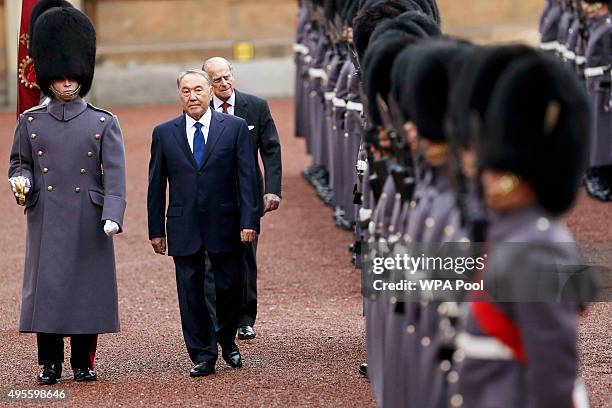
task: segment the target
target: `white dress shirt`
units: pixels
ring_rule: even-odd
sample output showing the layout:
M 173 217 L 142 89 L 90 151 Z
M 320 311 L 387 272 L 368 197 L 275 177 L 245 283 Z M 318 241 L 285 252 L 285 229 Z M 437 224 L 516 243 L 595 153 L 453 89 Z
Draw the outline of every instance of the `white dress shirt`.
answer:
M 195 124 L 196 120 L 189 116 L 190 115 L 185 114 L 186 118 L 186 132 L 189 146 L 193 154 L 193 143 L 196 130 Z M 206 113 L 202 116 L 198 122 L 202 124 L 202 131 L 204 138 L 204 143 L 206 144 L 209 132 L 210 124 L 212 116 L 211 110 L 207 109 Z
M 224 102 L 215 95 L 213 95 L 213 103 L 214 109 L 218 112 L 224 113 L 223 112 L 222 106 L 221 106 Z M 235 92 L 234 90 L 232 94 L 230 97 L 227 101 L 229 105 L 228 109 L 228 114 L 233 115 L 234 115 L 235 98 Z

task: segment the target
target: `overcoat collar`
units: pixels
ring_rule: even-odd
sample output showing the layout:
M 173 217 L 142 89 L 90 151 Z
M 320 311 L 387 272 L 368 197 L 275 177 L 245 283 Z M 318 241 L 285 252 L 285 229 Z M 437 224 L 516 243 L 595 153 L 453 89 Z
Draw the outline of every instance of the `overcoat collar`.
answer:
M 68 102 L 62 101 L 56 98 L 52 98 L 47 107 L 49 113 L 56 119 L 62 121 L 68 121 L 74 118 L 79 115 L 86 110 L 87 106 L 86 102 L 82 98 L 78 97 L 73 100 Z

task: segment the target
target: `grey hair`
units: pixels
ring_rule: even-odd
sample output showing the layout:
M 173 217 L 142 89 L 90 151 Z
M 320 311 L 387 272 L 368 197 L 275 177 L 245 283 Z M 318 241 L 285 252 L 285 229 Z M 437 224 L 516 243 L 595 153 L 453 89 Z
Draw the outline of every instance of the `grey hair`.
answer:
M 212 83 L 211 79 L 208 74 L 204 71 L 200 69 L 194 69 L 189 69 L 180 73 L 177 78 L 177 87 L 180 88 L 180 84 L 184 77 L 191 74 L 199 75 L 205 78 L 210 87 L 211 85 L 212 87 Z
M 207 59 L 204 63 L 202 67 L 203 70 L 206 70 L 206 67 L 207 65 L 215 60 L 220 61 L 222 61 L 227 64 L 227 65 L 229 69 L 232 74 L 234 73 L 234 69 L 232 64 L 226 59 L 221 57 L 214 57 Z

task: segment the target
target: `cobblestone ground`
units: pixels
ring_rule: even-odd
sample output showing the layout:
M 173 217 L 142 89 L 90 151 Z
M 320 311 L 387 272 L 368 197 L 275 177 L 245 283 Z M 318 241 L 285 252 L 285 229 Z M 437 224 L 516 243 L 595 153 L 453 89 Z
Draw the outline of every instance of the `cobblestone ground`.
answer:
M 320 203 L 299 173 L 309 162 L 302 140 L 293 138 L 293 102 L 288 100 L 270 102 L 280 132 L 283 146 L 284 198 L 279 211 L 264 217 L 258 255 L 259 269 L 260 312 L 256 326 L 258 337 L 252 341 L 239 343 L 246 365 L 242 370 L 229 369 L 220 359 L 215 377 L 189 379 L 190 363 L 182 340 L 173 266 L 171 258 L 153 254 L 148 241 L 146 225 L 146 191 L 150 136 L 153 125 L 178 114 L 177 106 L 116 108 L 124 132 L 128 167 L 128 205 L 124 233 L 116 237 L 117 266 L 122 330 L 120 334 L 104 335 L 100 337 L 97 358 L 98 383 L 75 384 L 66 369 L 60 384 L 46 389 L 65 389 L 68 393 L 67 404 L 73 406 L 199 406 L 374 406 L 367 381 L 358 376 L 357 367 L 365 358 L 364 330 L 360 293 L 360 275 L 350 266 L 347 246 L 352 240 L 351 234 L 337 230 L 331 221 L 331 211 Z M 39 389 L 34 380 L 37 370 L 34 334 L 17 334 L 25 234 L 25 218 L 12 199 L 7 187 L 0 200 L 0 389 Z M 582 320 L 580 335 L 582 367 L 595 407 L 609 407 L 612 386 L 612 307 L 608 304 L 596 304 Z M 612 242 L 612 208 L 581 197 L 578 207 L 568 219 L 579 240 L 595 242 Z M 13 113 L 0 113 L 0 156 L 6 165 L 15 119 Z

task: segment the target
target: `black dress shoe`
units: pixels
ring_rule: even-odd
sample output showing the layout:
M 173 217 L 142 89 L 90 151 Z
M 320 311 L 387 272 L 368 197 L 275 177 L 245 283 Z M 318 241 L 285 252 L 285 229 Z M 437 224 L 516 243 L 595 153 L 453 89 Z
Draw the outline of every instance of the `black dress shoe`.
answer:
M 256 333 L 254 331 L 253 327 L 249 325 L 244 325 L 246 326 L 241 326 L 238 331 L 238 339 L 243 340 L 253 339 L 256 337 Z
M 222 357 L 226 363 L 230 366 L 234 368 L 242 368 L 242 361 L 240 353 L 238 348 L 235 344 L 229 347 L 222 347 Z
M 190 371 L 190 377 L 201 377 L 210 375 L 215 373 L 215 365 L 214 363 L 206 362 L 201 362 L 194 366 Z
M 359 368 L 359 374 L 367 378 L 368 366 L 368 364 L 366 363 L 362 363 Z
M 585 177 L 584 183 L 588 194 L 593 198 L 606 202 L 612 200 L 612 182 L 608 181 L 612 178 L 608 176 L 608 168 L 607 167 L 597 167 L 589 169 Z
M 83 368 L 73 368 L 74 378 L 75 381 L 80 382 L 88 382 L 95 381 L 97 380 L 97 376 L 94 370 L 89 367 L 85 367 Z
M 55 363 L 53 364 L 44 365 L 41 370 L 37 377 L 37 383 L 43 385 L 51 385 L 56 383 L 61 376 L 62 370 L 62 363 Z

